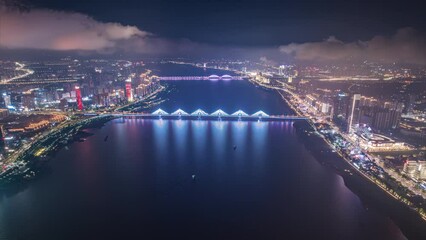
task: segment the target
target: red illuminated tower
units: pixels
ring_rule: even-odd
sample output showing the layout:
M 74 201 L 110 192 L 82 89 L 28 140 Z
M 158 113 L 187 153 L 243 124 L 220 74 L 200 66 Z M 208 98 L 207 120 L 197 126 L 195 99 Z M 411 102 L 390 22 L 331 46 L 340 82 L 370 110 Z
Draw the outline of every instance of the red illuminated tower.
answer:
M 131 83 L 131 79 L 129 79 L 131 78 L 127 79 L 125 85 L 126 95 L 128 102 L 132 102 L 133 100 L 132 87 Z
M 75 88 L 77 102 L 77 106 L 78 110 L 81 110 L 79 111 L 83 110 L 83 104 L 81 95 L 81 91 L 79 87 L 77 85 Z

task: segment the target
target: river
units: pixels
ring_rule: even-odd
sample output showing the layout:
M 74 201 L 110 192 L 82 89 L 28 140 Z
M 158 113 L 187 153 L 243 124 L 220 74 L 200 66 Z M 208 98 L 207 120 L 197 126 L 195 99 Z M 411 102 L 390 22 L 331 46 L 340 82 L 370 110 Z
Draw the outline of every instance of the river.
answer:
M 89 129 L 95 134 L 83 142 L 76 142 L 56 153 L 49 163 L 49 171 L 33 182 L 15 192 L 2 194 L 0 201 L 0 239 L 343 239 L 406 239 L 400 230 L 389 217 L 371 207 L 364 206 L 362 202 L 344 183 L 343 179 L 331 169 L 322 165 L 312 156 L 296 133 L 291 121 L 277 122 L 256 122 L 180 120 L 152 120 L 135 118 L 112 120 L 100 129 Z M 261 110 L 271 114 L 287 114 L 292 113 L 278 94 L 256 87 L 245 81 L 194 81 L 180 82 L 167 82 L 167 90 L 158 97 L 165 100 L 153 108 L 161 108 L 170 112 L 179 108 L 191 112 L 199 108 L 211 112 L 219 108 L 231 113 L 239 109 L 251 113 Z

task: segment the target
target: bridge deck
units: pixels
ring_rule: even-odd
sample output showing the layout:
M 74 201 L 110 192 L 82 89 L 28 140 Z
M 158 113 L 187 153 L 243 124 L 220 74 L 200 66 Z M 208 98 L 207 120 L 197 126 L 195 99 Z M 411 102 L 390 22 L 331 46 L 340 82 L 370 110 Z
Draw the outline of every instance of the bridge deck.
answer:
M 222 80 L 226 81 L 233 80 L 243 80 L 245 79 L 241 76 L 231 76 L 227 75 L 219 76 L 215 75 L 211 75 L 209 76 L 163 76 L 159 77 L 159 80 L 166 81 L 173 81 L 192 80 L 211 80 L 209 81 Z
M 192 113 L 188 113 L 181 109 L 177 109 L 175 112 L 169 113 L 165 111 L 160 108 L 155 111 L 151 113 L 135 113 L 117 112 L 106 114 L 118 117 L 136 117 L 140 118 L 163 119 L 193 119 L 216 120 L 237 120 L 256 121 L 260 120 L 269 121 L 275 121 L 298 120 L 306 120 L 307 118 L 303 116 L 287 115 L 270 115 L 260 110 L 250 115 L 241 110 L 239 110 L 231 114 L 229 114 L 220 109 L 219 109 L 212 113 L 208 113 L 202 109 L 198 109 Z M 87 113 L 83 114 L 85 115 L 99 115 L 96 113 Z
M 306 117 L 296 116 L 274 115 L 276 116 L 265 116 L 261 117 L 257 116 L 238 116 L 230 115 L 218 116 L 206 115 L 202 116 L 192 115 L 170 115 L 172 114 L 166 115 L 149 114 L 139 113 L 114 113 L 113 116 L 122 117 L 127 117 L 131 118 L 132 117 L 152 119 L 177 119 L 192 120 L 196 119 L 205 120 L 219 120 L 217 119 L 226 120 L 231 120 L 254 121 L 259 121 L 257 120 L 266 121 L 278 121 L 299 120 L 306 120 Z

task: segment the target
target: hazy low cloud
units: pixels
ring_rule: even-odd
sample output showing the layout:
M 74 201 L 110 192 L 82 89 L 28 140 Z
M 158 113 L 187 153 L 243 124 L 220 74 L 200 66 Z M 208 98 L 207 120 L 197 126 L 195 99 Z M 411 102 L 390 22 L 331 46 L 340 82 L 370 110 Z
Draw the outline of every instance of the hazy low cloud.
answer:
M 62 50 L 101 50 L 115 47 L 119 41 L 136 39 L 142 40 L 148 38 L 150 34 L 133 26 L 126 26 L 116 23 L 103 23 L 95 20 L 89 16 L 77 13 L 71 13 L 56 11 L 35 9 L 33 10 L 21 10 L 11 9 L 4 6 L 0 6 L 0 46 L 4 48 L 15 49 L 20 49 L 24 48 L 33 49 Z
M 346 43 L 339 40 L 334 37 L 330 37 L 324 41 L 318 42 L 301 43 L 301 44 L 296 43 L 280 46 L 280 51 L 292 56 L 298 60 L 324 60 L 329 61 L 352 60 L 362 61 L 364 60 L 377 61 L 389 63 L 396 62 L 401 62 L 419 64 L 426 64 L 426 35 L 411 28 L 404 28 L 398 30 L 392 37 L 376 36 L 367 41 L 359 41 Z
M 278 64 L 274 61 L 265 56 L 263 56 L 259 58 L 259 61 L 263 63 L 261 64 L 270 65 L 274 65 Z

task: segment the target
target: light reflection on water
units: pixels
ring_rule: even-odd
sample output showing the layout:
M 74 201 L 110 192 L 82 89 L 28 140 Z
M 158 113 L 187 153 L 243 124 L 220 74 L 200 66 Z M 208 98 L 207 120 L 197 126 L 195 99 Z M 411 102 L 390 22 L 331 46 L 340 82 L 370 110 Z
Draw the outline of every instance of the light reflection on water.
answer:
M 109 123 L 84 142 L 71 144 L 69 151 L 60 150 L 50 164 L 54 171 L 17 194 L 0 199 L 0 235 L 4 228 L 5 234 L 12 239 L 145 239 L 151 236 L 166 239 L 289 239 L 296 235 L 303 239 L 398 239 L 400 232 L 390 219 L 373 211 L 366 211 L 358 197 L 350 191 L 333 171 L 321 165 L 304 146 L 294 133 L 292 122 L 250 122 L 118 119 Z M 248 112 L 254 112 L 260 109 L 272 114 L 283 114 L 289 111 L 278 95 L 252 86 L 248 82 L 225 83 L 185 83 L 175 85 L 177 90 L 166 95 L 160 107 L 167 111 L 179 108 L 189 111 L 202 108 L 210 112 L 222 107 L 227 113 L 240 109 Z M 190 179 L 192 174 L 198 175 L 195 182 Z M 108 141 L 104 141 L 105 135 L 109 135 Z

